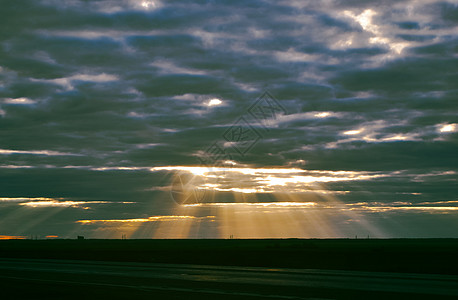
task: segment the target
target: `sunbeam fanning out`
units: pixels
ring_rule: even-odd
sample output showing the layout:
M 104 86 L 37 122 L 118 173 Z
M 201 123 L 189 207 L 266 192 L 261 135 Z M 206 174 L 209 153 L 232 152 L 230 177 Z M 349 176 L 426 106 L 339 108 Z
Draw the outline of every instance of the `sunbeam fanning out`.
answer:
M 380 226 L 380 215 L 386 223 L 395 214 L 412 214 L 427 213 L 438 216 L 458 212 L 458 205 L 457 201 L 433 202 L 403 201 L 382 202 L 370 200 L 363 189 L 358 187 L 376 183 L 381 180 L 399 180 L 399 178 L 409 178 L 413 181 L 420 181 L 430 177 L 450 178 L 455 175 L 455 171 L 433 172 L 422 174 L 411 174 L 401 171 L 386 172 L 335 170 L 310 170 L 291 167 L 251 167 L 231 161 L 226 167 L 180 166 L 166 166 L 149 168 L 150 172 L 168 176 L 171 181 L 169 185 L 153 189 L 164 193 L 164 201 L 177 203 L 168 215 L 145 216 L 132 218 L 100 219 L 81 219 L 76 222 L 80 231 L 96 231 L 97 235 L 109 238 L 120 232 L 131 238 L 146 236 L 157 238 L 201 238 L 205 237 L 226 238 L 230 237 L 243 238 L 279 238 L 292 237 L 311 238 L 351 237 L 358 234 L 376 237 L 389 237 L 390 233 Z M 60 201 L 61 205 L 76 207 L 81 204 L 68 201 Z M 403 193 L 412 197 L 421 197 L 422 193 Z M 354 195 L 367 201 L 354 201 Z M 38 201 L 31 201 L 30 207 L 37 207 L 33 203 Z M 129 171 L 129 167 L 122 170 Z
M 232 236 L 239 238 L 314 237 L 336 237 L 349 234 L 353 231 L 363 229 L 372 235 L 382 237 L 384 233 L 366 221 L 353 206 L 348 206 L 338 200 L 336 196 L 349 193 L 349 191 L 326 188 L 325 183 L 331 183 L 374 180 L 390 175 L 373 172 L 306 170 L 295 168 L 206 167 L 195 166 L 167 166 L 152 168 L 152 172 L 171 171 L 175 173 L 170 189 L 172 198 L 178 203 L 174 215 L 187 215 L 195 217 L 186 222 L 171 219 L 173 229 L 169 234 L 182 237 L 185 231 L 192 237 L 200 237 L 196 221 L 200 224 L 202 220 L 199 216 L 208 215 L 215 216 L 211 220 L 217 237 L 225 238 Z M 161 229 L 155 232 L 155 236 L 161 236 Z M 347 222 L 346 226 L 337 225 Z M 363 206 L 359 206 L 363 210 L 368 210 Z
M 243 193 L 263 193 L 286 192 L 295 193 L 299 192 L 330 193 L 344 193 L 347 191 L 331 191 L 319 188 L 318 184 L 324 183 L 371 180 L 387 176 L 388 175 L 376 172 L 348 171 L 337 171 L 305 170 L 293 168 L 267 168 L 211 167 L 185 166 L 167 166 L 153 168 L 150 170 L 155 171 L 167 170 L 180 172 L 177 178 L 173 181 L 173 186 L 177 185 L 186 191 L 188 197 L 197 197 L 189 194 L 204 190 L 213 191 Z M 186 179 L 183 174 L 187 174 Z

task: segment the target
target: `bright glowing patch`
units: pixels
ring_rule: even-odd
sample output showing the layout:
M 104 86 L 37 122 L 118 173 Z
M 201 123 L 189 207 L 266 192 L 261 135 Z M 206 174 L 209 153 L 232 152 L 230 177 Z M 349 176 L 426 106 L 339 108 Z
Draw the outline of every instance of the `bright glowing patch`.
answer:
M 212 99 L 209 101 L 207 105 L 210 106 L 217 106 L 222 104 L 222 101 L 219 99 L 215 98 L 213 99 Z
M 141 6 L 147 9 L 150 8 L 154 8 L 156 5 L 156 3 L 152 1 L 143 1 L 141 4 Z
M 408 139 L 408 137 L 407 136 L 399 135 L 394 135 L 396 136 L 387 137 L 381 140 L 384 141 L 404 141 Z
M 376 12 L 371 9 L 366 9 L 364 12 L 356 16 L 354 16 L 354 18 L 363 28 L 364 29 L 370 31 L 376 31 L 373 24 L 372 23 L 372 18 L 375 14 L 376 16 Z
M 321 113 L 316 113 L 314 116 L 318 118 L 325 118 L 331 115 L 330 114 L 329 112 L 319 112 Z
M 36 102 L 32 100 L 24 97 L 21 98 L 8 98 L 3 101 L 6 104 L 23 104 L 21 105 L 33 104 Z
M 351 131 L 347 131 L 343 132 L 343 134 L 348 135 L 356 135 L 361 133 L 363 131 L 361 130 L 349 130 Z
M 456 126 L 457 128 L 456 124 L 445 124 L 447 125 L 443 125 L 439 130 L 440 132 L 445 133 L 455 132 L 456 130 Z

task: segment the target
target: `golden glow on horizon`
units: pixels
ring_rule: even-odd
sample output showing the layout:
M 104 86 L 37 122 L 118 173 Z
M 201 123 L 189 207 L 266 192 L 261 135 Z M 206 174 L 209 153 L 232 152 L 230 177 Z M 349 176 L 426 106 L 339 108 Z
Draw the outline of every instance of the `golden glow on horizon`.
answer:
M 0 235 L 0 240 L 4 240 L 19 239 L 26 239 L 26 237 L 24 236 L 16 236 L 4 235 Z
M 74 232 L 87 232 L 91 229 L 91 236 L 102 238 L 120 238 L 121 233 L 129 238 L 147 237 L 158 238 L 228 238 L 232 236 L 239 238 L 317 238 L 349 237 L 348 232 L 363 231 L 375 237 L 385 237 L 384 232 L 375 225 L 370 223 L 366 217 L 375 214 L 388 217 L 393 213 L 408 211 L 414 214 L 456 214 L 458 210 L 458 201 L 445 201 L 441 203 L 429 203 L 393 202 L 387 203 L 370 201 L 354 203 L 343 203 L 335 195 L 351 193 L 349 191 L 327 189 L 326 183 L 373 180 L 381 177 L 403 175 L 402 171 L 389 173 L 375 172 L 351 171 L 308 170 L 295 167 L 269 168 L 258 168 L 243 166 L 235 162 L 225 162 L 234 167 L 222 167 L 208 168 L 200 166 L 166 166 L 151 168 L 151 171 L 170 171 L 176 175 L 181 174 L 190 179 L 191 183 L 180 192 L 194 194 L 198 191 L 205 191 L 205 198 L 175 206 L 163 215 L 139 215 L 128 218 L 125 214 L 115 218 L 97 219 L 88 218 L 76 221 Z M 26 207 L 59 207 L 55 209 L 40 210 L 40 217 L 32 220 L 18 232 L 11 232 L 11 234 L 25 234 L 38 223 L 67 207 L 88 208 L 90 204 L 115 203 L 133 203 L 131 202 L 85 201 L 72 201 L 67 198 L 50 198 L 46 197 L 24 198 L 5 198 L 0 198 L 3 202 L 17 202 L 21 207 L 6 220 L 0 220 L 0 229 L 2 222 L 11 222 L 17 215 L 31 213 Z M 431 172 L 428 176 L 453 175 L 454 171 Z M 58 238 L 51 234 L 48 238 Z M 169 197 L 163 201 L 171 201 Z
M 401 211 L 423 212 L 437 214 L 458 213 L 458 206 L 454 207 L 449 202 L 447 206 L 440 207 L 436 205 L 426 206 L 415 205 L 409 202 L 394 202 L 390 203 L 372 202 L 343 203 L 330 194 L 320 194 L 314 195 L 311 201 L 304 201 L 304 194 L 296 193 L 277 193 L 272 196 L 278 201 L 261 202 L 257 193 L 252 194 L 233 192 L 234 202 L 217 202 L 218 196 L 213 193 L 209 203 L 199 203 L 176 205 L 171 215 L 126 219 L 92 220 L 80 220 L 76 222 L 82 226 L 95 225 L 95 234 L 104 238 L 119 238 L 120 233 L 126 234 L 130 238 L 149 236 L 153 238 L 226 238 L 233 236 L 237 238 L 328 238 L 348 236 L 348 232 L 363 231 L 371 236 L 380 238 L 387 237 L 384 232 L 365 219 L 368 214 Z

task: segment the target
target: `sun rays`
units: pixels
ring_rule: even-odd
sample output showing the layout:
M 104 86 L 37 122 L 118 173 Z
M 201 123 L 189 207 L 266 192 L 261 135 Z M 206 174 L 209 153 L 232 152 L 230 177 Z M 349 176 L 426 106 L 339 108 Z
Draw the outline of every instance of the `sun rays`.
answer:
M 373 235 L 383 236 L 383 232 L 372 226 L 360 215 L 338 200 L 336 195 L 348 193 L 350 191 L 329 189 L 324 185 L 331 182 L 369 180 L 385 176 L 376 172 L 327 171 L 292 168 L 267 168 L 231 167 L 175 166 L 156 167 L 151 170 L 173 172 L 170 188 L 171 197 L 178 204 L 174 207 L 172 215 L 189 216 L 185 219 L 172 219 L 168 222 L 159 221 L 157 225 L 147 221 L 140 230 L 144 232 L 146 227 L 150 227 L 151 235 L 156 238 L 190 238 L 207 237 L 199 229 L 203 222 L 207 228 L 211 221 L 213 230 L 208 237 L 225 238 L 233 237 L 240 238 L 286 238 L 339 237 L 345 234 L 337 224 L 350 220 L 363 226 Z M 203 216 L 211 218 L 206 220 Z
M 369 194 L 357 202 L 347 200 L 346 196 L 353 193 L 366 193 L 362 187 L 364 183 L 384 178 L 400 176 L 402 172 L 387 172 L 311 170 L 284 167 L 260 168 L 244 166 L 234 163 L 230 167 L 176 166 L 151 167 L 150 172 L 160 172 L 169 183 L 157 190 L 160 197 L 151 202 L 151 207 L 146 206 L 140 214 L 122 212 L 113 218 L 91 218 L 91 211 L 96 207 L 108 207 L 114 205 L 127 209 L 131 205 L 135 206 L 138 202 L 89 200 L 65 198 L 36 197 L 30 198 L 0 198 L 0 202 L 11 207 L 10 213 L 0 221 L 0 225 L 13 222 L 16 218 L 26 219 L 11 236 L 24 236 L 35 227 L 68 210 L 81 211 L 81 216 L 89 216 L 74 221 L 74 228 L 68 232 L 69 236 L 85 233 L 98 238 L 119 238 L 123 236 L 130 238 L 321 238 L 353 237 L 358 234 L 374 237 L 390 237 L 389 233 L 374 220 L 382 218 L 387 222 L 395 222 L 389 218 L 394 213 L 409 213 L 448 214 L 456 213 L 458 209 L 456 201 L 432 202 L 398 201 L 385 202 L 374 198 Z M 163 208 L 158 212 L 152 204 L 162 202 Z M 414 197 L 419 197 L 422 193 L 410 193 Z M 418 180 L 417 175 L 411 180 Z M 442 176 L 442 173 L 432 175 Z

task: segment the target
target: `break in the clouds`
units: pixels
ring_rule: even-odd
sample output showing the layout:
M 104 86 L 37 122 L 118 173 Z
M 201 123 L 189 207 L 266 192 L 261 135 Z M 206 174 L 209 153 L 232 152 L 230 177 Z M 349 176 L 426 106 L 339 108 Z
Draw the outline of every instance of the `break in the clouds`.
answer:
M 85 1 L 23 0 L 0 4 L 0 236 L 23 237 L 31 235 L 70 237 L 81 234 L 91 237 L 203 237 L 340 237 L 369 234 L 378 237 L 457 236 L 457 195 L 458 103 L 458 1 L 450 1 L 183 1 Z

